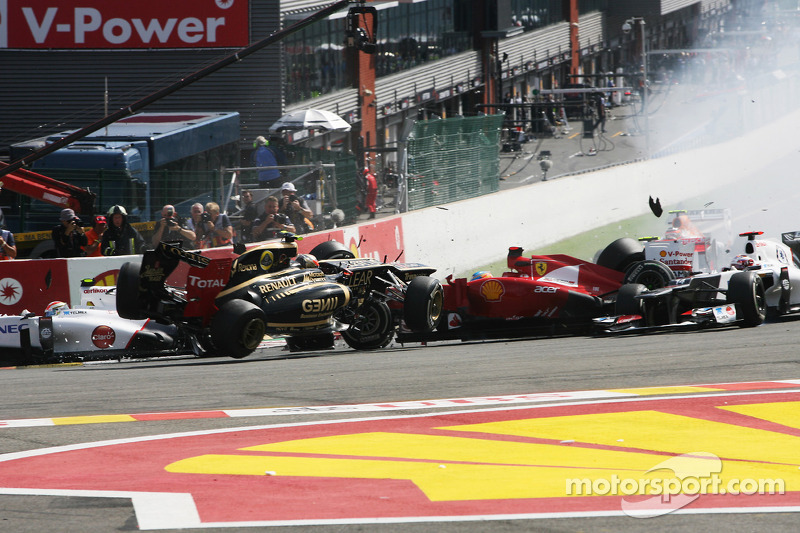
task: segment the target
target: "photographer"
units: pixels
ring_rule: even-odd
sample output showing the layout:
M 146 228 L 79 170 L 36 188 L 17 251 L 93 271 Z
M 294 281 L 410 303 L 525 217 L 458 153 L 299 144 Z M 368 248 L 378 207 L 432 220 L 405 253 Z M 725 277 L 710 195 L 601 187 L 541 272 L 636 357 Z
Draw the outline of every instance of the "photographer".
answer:
M 161 211 L 162 219 L 157 222 L 154 233 L 152 237 L 152 245 L 154 249 L 160 241 L 176 242 L 180 242 L 184 249 L 191 249 L 196 238 L 196 233 L 183 225 L 175 210 L 174 205 L 166 204 Z
M 64 258 L 84 256 L 83 247 L 88 244 L 88 240 L 81 225 L 81 221 L 75 214 L 74 210 L 68 208 L 62 210 L 60 216 L 60 224 L 52 229 L 51 236 L 56 248 L 57 256 Z
M 282 199 L 280 205 L 280 213 L 284 214 L 290 219 L 292 224 L 296 229 L 296 233 L 301 234 L 306 233 L 314 228 L 309 219 L 313 217 L 313 213 L 307 205 L 304 199 L 296 194 L 297 190 L 292 182 L 285 182 L 281 187 Z
M 221 214 L 219 205 L 215 202 L 209 202 L 205 205 L 205 209 L 200 218 L 200 224 L 203 228 L 203 248 L 217 247 L 231 244 L 233 233 L 233 229 L 227 214 Z
M 295 227 L 286 215 L 279 213 L 279 200 L 274 196 L 270 196 L 265 200 L 264 207 L 264 214 L 262 215 L 253 222 L 252 231 L 253 241 L 260 241 L 276 237 L 280 231 L 287 231 L 295 233 Z

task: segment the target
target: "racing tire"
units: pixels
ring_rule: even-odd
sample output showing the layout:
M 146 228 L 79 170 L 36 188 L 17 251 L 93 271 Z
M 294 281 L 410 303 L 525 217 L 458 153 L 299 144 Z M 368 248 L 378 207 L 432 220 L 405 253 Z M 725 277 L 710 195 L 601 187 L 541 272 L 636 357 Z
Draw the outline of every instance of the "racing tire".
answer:
M 117 312 L 121 318 L 135 320 L 139 320 L 147 318 L 141 307 L 139 296 L 140 292 L 139 276 L 141 267 L 139 263 L 127 262 L 120 267 L 117 279 L 116 294 L 116 306 Z
M 343 244 L 337 241 L 332 240 L 321 243 L 313 248 L 310 253 L 319 260 L 348 259 L 353 259 L 355 256 L 352 251 Z
M 385 302 L 373 299 L 367 299 L 363 305 L 358 308 L 358 319 L 348 328 L 341 332 L 342 337 L 349 346 L 357 350 L 373 350 L 385 347 L 393 339 L 394 331 L 391 310 Z
M 671 281 L 675 279 L 675 274 L 671 269 L 662 263 L 657 261 L 647 260 L 631 264 L 625 271 L 623 280 L 623 284 L 640 284 L 645 286 L 649 290 L 653 290 L 665 287 Z
M 443 304 L 443 289 L 438 280 L 427 276 L 419 276 L 412 279 L 406 290 L 404 306 L 404 320 L 407 327 L 415 332 L 429 332 L 435 330 L 442 318 Z
M 263 311 L 253 303 L 242 300 L 231 300 L 223 305 L 211 320 L 211 340 L 215 348 L 216 353 L 238 359 L 248 356 L 259 346 L 266 333 L 266 317 Z
M 727 296 L 728 302 L 737 304 L 737 308 L 742 314 L 742 319 L 739 323 L 740 327 L 754 327 L 763 323 L 766 317 L 767 307 L 764 287 L 761 278 L 754 272 L 740 272 L 732 275 L 728 284 Z
M 641 294 L 647 291 L 647 287 L 641 284 L 626 284 L 619 288 L 615 302 L 615 313 L 617 316 L 630 315 L 643 315 L 643 307 L 641 299 L 636 298 Z
M 624 237 L 614 241 L 605 248 L 597 257 L 596 264 L 617 271 L 624 272 L 628 266 L 635 262 L 643 261 L 645 259 L 644 250 L 644 246 L 636 240 L 628 237 Z

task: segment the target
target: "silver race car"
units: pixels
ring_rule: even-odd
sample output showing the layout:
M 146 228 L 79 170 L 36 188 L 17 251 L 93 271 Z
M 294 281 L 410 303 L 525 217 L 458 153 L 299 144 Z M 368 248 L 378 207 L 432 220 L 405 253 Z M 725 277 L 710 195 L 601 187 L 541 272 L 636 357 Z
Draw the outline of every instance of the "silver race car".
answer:
M 120 318 L 115 309 L 115 287 L 92 287 L 82 287 L 81 305 L 71 308 L 64 302 L 51 302 L 47 307 L 43 317 L 26 311 L 18 315 L 0 315 L 0 350 L 5 361 L 12 361 L 18 364 L 96 359 L 108 359 L 137 356 L 165 355 L 182 353 L 187 349 L 174 326 L 162 325 L 149 320 L 131 320 Z
M 757 326 L 763 322 L 768 314 L 778 316 L 800 311 L 800 232 L 782 233 L 782 243 L 760 238 L 762 231 L 739 234 L 746 239 L 734 247 L 737 253 L 729 266 L 720 271 L 689 276 L 673 280 L 661 288 L 649 289 L 642 284 L 628 283 L 620 288 L 615 305 L 615 316 L 595 319 L 595 326 L 607 331 L 631 331 L 643 328 L 688 325 L 725 325 L 736 324 L 743 327 Z

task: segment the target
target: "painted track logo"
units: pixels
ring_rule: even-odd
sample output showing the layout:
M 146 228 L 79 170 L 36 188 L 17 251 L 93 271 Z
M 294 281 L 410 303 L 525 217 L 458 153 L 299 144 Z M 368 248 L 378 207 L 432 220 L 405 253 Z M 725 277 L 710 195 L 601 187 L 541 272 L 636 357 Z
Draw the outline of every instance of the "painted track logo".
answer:
M 1 455 L 0 493 L 131 497 L 141 529 L 217 526 L 376 523 L 460 520 L 522 519 L 662 513 L 664 503 L 647 492 L 637 501 L 624 494 L 566 494 L 564 480 L 578 476 L 599 487 L 604 478 L 648 480 L 648 486 L 710 473 L 720 476 L 719 487 L 729 487 L 733 480 L 779 478 L 785 481 L 785 494 L 729 494 L 711 483 L 697 495 L 677 492 L 669 512 L 701 512 L 794 511 L 800 507 L 800 474 L 796 451 L 800 445 L 800 391 L 719 394 L 718 390 L 707 388 L 717 394 L 575 403 L 409 416 L 248 427 L 124 439 Z M 684 450 L 700 448 L 717 457 L 692 455 L 704 465 L 681 463 Z

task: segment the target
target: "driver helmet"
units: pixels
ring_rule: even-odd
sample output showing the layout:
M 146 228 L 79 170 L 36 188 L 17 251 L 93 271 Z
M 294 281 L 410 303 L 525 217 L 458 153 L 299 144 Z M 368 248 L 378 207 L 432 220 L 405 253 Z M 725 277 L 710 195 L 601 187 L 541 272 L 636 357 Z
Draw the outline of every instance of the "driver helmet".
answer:
M 69 305 L 62 301 L 53 301 L 46 306 L 45 311 L 45 317 L 51 317 L 59 314 L 63 311 L 69 309 Z
M 731 263 L 731 268 L 738 270 L 745 270 L 746 268 L 754 265 L 754 260 L 750 257 L 743 254 L 735 256 Z
M 297 264 L 300 268 L 318 268 L 319 264 L 315 256 L 311 254 L 299 254 L 295 260 Z
M 491 272 L 487 271 L 478 271 L 473 274 L 471 280 L 469 281 L 473 281 L 481 279 L 486 279 L 492 277 L 492 276 Z

